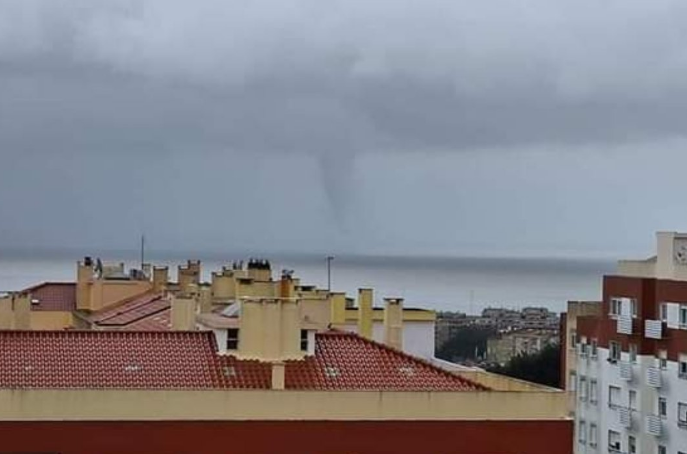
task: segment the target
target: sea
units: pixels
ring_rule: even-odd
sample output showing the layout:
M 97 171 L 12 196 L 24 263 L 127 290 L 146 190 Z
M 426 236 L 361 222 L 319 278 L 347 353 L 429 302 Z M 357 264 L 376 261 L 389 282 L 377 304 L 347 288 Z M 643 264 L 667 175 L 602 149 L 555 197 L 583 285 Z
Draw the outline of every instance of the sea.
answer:
M 616 262 L 604 259 L 560 258 L 526 258 L 412 257 L 394 257 L 338 255 L 331 260 L 331 289 L 355 296 L 359 287 L 372 287 L 375 291 L 375 303 L 381 305 L 384 297 L 403 297 L 406 307 L 419 307 L 445 311 L 459 311 L 474 315 L 487 307 L 501 307 L 519 309 L 529 306 L 543 306 L 560 313 L 568 300 L 600 300 L 603 275 L 613 273 Z M 75 281 L 77 254 L 32 254 L 0 253 L 0 291 L 15 291 L 46 281 Z M 301 279 L 301 283 L 326 288 L 328 283 L 327 259 L 324 255 L 273 255 L 271 262 L 276 277 L 282 269 L 294 270 L 294 275 Z M 233 257 L 228 256 L 208 255 L 191 257 L 202 260 L 203 279 L 209 281 L 211 272 L 244 257 Z M 169 265 L 172 280 L 176 278 L 176 265 L 185 263 L 186 257 L 177 257 L 172 252 L 148 255 L 145 260 L 158 265 Z M 140 261 L 136 253 L 113 253 L 102 257 L 103 262 L 123 262 L 129 267 L 139 267 Z

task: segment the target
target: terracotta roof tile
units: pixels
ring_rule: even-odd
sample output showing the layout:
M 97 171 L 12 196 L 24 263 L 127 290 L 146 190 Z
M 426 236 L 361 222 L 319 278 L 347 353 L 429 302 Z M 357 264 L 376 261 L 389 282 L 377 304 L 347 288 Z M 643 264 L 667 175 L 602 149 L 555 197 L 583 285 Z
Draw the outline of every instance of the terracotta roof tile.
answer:
M 164 298 L 162 294 L 145 294 L 113 307 L 101 310 L 89 316 L 89 320 L 99 326 L 104 327 L 121 327 L 135 322 L 150 316 L 164 311 L 170 308 L 170 301 Z
M 173 331 L 162 332 L 126 331 L 0 331 L 0 388 L 28 388 L 215 389 L 240 388 L 269 389 L 271 379 L 271 365 L 265 362 L 240 360 L 235 357 L 217 355 L 213 333 L 206 331 L 189 332 Z M 350 333 L 334 331 L 316 335 L 315 355 L 299 361 L 288 361 L 285 370 L 286 389 L 317 390 L 340 390 L 471 391 L 487 389 L 470 381 L 451 374 L 413 357 Z
M 71 311 L 76 309 L 76 284 L 63 282 L 45 282 L 21 291 L 22 294 L 30 293 L 34 301 L 31 305 L 31 309 L 35 311 Z

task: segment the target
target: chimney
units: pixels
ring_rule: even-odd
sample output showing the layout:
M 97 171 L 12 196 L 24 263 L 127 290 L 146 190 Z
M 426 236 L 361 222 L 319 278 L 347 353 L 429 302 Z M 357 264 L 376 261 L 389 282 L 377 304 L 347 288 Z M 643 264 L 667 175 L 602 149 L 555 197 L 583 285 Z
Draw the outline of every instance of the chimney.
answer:
M 9 294 L 5 296 L 0 296 L 0 329 L 5 330 L 12 329 L 14 319 L 12 295 Z
M 403 299 L 399 298 L 385 298 L 384 317 L 384 343 L 389 346 L 399 350 L 403 350 Z
M 19 330 L 31 330 L 31 294 L 27 295 L 18 295 L 13 297 L 14 325 L 14 329 Z
M 166 266 L 155 266 L 153 269 L 153 291 L 156 293 L 161 293 L 165 291 L 167 287 L 168 283 L 169 273 L 169 268 Z
M 330 323 L 335 327 L 343 327 L 346 321 L 346 297 L 345 293 L 338 293 L 330 293 L 329 297 L 330 301 L 331 309 L 331 318 Z
M 359 289 L 358 294 L 358 334 L 363 337 L 369 339 L 373 338 L 373 289 Z
M 178 266 L 178 277 L 179 291 L 183 294 L 188 294 L 190 290 L 189 286 L 193 284 L 197 285 L 200 283 L 201 265 L 199 260 L 188 260 L 186 266 Z
M 169 293 L 168 297 L 171 301 L 171 316 L 172 330 L 179 331 L 191 331 L 195 330 L 196 303 L 196 299 L 192 297 L 182 296 L 178 297 Z
M 276 361 L 271 364 L 271 389 L 276 390 L 281 390 L 285 389 L 285 363 L 282 361 Z
M 291 273 L 291 272 L 284 271 L 281 278 L 280 283 L 279 296 L 286 299 L 293 297 L 295 292 L 293 279 Z
M 205 286 L 201 286 L 199 294 L 199 309 L 200 313 L 208 313 L 212 311 L 212 303 L 213 305 L 212 296 L 212 292 L 211 287 Z
M 77 274 L 76 297 L 76 307 L 80 310 L 91 310 L 91 289 L 94 273 L 94 265 L 91 257 L 85 257 L 83 261 L 77 262 Z
M 247 359 L 256 359 L 264 361 L 279 361 L 302 358 L 305 354 L 300 349 L 300 306 L 298 301 L 293 299 L 265 298 L 261 299 L 243 298 L 240 303 L 238 356 Z
M 234 271 L 226 268 L 223 268 L 221 272 L 212 272 L 212 298 L 218 301 L 226 301 L 235 298 L 237 295 L 235 282 Z

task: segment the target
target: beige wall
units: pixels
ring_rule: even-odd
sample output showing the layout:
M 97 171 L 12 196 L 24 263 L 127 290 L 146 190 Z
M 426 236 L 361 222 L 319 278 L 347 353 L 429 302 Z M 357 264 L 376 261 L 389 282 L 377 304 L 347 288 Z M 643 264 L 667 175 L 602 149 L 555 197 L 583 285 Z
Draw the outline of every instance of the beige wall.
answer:
M 305 355 L 300 349 L 300 330 L 301 324 L 299 304 L 296 300 L 283 299 L 259 299 L 255 300 L 245 299 L 241 301 L 241 315 L 239 319 L 239 339 L 237 356 L 248 359 L 258 359 L 266 361 L 279 361 L 289 359 L 300 359 Z
M 560 392 L 377 392 L 350 392 L 262 390 L 200 391 L 106 390 L 0 390 L 0 420 L 10 421 L 31 420 L 280 420 L 515 420 L 567 419 L 567 394 Z
M 0 329 L 6 329 L 27 330 L 32 329 L 31 320 L 31 295 L 9 295 L 4 297 L 0 298 Z
M 32 311 L 30 315 L 31 319 L 31 330 L 60 330 L 73 327 L 74 322 L 73 317 L 71 312 L 55 311 Z
M 119 281 L 95 280 L 90 285 L 90 310 L 98 310 L 109 306 L 135 296 L 144 294 L 152 289 L 152 283 L 147 281 Z
M 496 391 L 507 391 L 528 392 L 548 392 L 558 394 L 564 394 L 559 389 L 542 385 L 489 372 L 479 369 L 474 369 L 470 370 L 455 370 L 453 373 L 488 387 Z
M 572 334 L 576 332 L 577 328 L 577 318 L 583 316 L 587 316 L 600 315 L 601 311 L 601 302 L 579 301 L 569 301 L 567 305 L 566 322 L 566 331 L 565 336 L 567 345 L 561 347 L 567 349 L 565 369 L 565 390 L 571 390 L 570 376 L 571 372 L 576 370 L 576 360 L 577 356 L 575 351 L 571 344 Z

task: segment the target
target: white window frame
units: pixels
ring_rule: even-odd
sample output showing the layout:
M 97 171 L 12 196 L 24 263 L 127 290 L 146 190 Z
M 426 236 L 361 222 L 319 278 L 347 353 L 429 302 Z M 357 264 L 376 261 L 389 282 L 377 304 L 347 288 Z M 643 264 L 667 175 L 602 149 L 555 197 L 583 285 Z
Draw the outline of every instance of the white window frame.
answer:
M 638 402 L 638 398 L 637 393 L 635 390 L 630 389 L 628 392 L 628 406 L 631 410 L 636 411 L 638 410 L 637 406 Z
M 569 376 L 569 384 L 570 388 L 569 391 L 576 392 L 577 388 L 577 375 L 575 371 L 570 371 Z
M 687 354 L 679 354 L 678 359 L 678 377 L 682 379 L 687 379 Z
M 677 423 L 679 428 L 687 429 L 687 402 L 678 402 L 677 409 Z
M 621 436 L 620 432 L 612 430 L 608 430 L 608 450 L 611 452 L 620 452 L 622 449 L 622 445 Z M 616 439 L 616 441 L 612 443 L 612 439 Z
M 637 318 L 638 316 L 638 303 L 637 299 L 633 298 L 631 299 L 630 300 L 630 307 L 631 317 L 633 318 Z
M 613 363 L 617 363 L 621 358 L 622 349 L 622 345 L 619 342 L 615 341 L 609 341 L 609 362 Z
M 682 303 L 679 307 L 678 323 L 680 328 L 683 329 L 687 329 L 687 305 L 683 304 Z
M 590 355 L 592 359 L 597 359 L 598 355 L 598 340 L 594 337 L 591 341 L 591 350 Z
M 595 405 L 598 401 L 598 383 L 596 379 L 590 379 L 589 385 L 589 402 Z
M 628 350 L 629 354 L 629 362 L 635 364 L 637 363 L 638 349 L 638 345 L 634 343 L 631 343 Z
M 663 445 L 658 445 L 657 448 L 657 454 L 667 454 L 667 448 Z
M 609 315 L 613 318 L 618 317 L 621 315 L 622 311 L 622 299 L 618 297 L 612 297 L 610 298 L 609 309 Z
M 637 452 L 637 442 L 636 438 L 632 435 L 628 435 L 628 454 L 636 454 Z
M 582 444 L 586 444 L 587 442 L 587 438 L 586 423 L 584 420 L 580 420 L 578 426 L 578 441 Z
M 579 400 L 582 401 L 586 401 L 588 392 L 587 383 L 586 377 L 580 375 L 579 379 L 578 392 Z
M 662 396 L 659 396 L 657 400 L 657 415 L 663 419 L 667 419 L 668 409 L 668 405 L 667 398 Z
M 608 390 L 608 407 L 613 409 L 618 408 L 621 404 L 622 397 L 621 394 L 622 391 L 620 387 L 612 385 L 609 385 Z M 617 396 L 614 400 L 613 396 Z
M 667 368 L 667 351 L 665 350 L 659 350 L 656 357 L 658 368 L 662 370 L 666 370 Z
M 668 302 L 664 302 L 659 305 L 659 320 L 663 322 L 667 322 L 668 320 Z
M 598 428 L 596 424 L 594 423 L 590 423 L 589 428 L 589 435 L 588 440 L 589 446 L 593 447 L 597 447 L 598 433 Z

